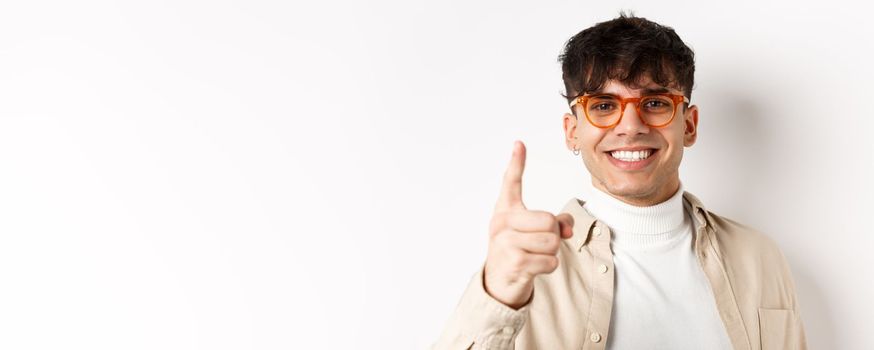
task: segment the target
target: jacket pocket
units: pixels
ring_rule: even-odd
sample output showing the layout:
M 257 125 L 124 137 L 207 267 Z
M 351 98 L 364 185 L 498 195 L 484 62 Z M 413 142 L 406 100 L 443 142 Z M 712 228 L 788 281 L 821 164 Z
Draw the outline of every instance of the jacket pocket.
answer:
M 799 322 L 793 310 L 789 309 L 777 309 L 759 308 L 758 311 L 761 346 L 761 350 L 771 350 L 798 349 L 800 345 L 797 341 L 800 335 Z

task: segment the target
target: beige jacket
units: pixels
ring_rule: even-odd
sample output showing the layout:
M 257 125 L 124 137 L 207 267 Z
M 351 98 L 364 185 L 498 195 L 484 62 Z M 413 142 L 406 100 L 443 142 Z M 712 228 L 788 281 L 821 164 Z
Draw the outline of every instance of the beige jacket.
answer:
M 560 265 L 552 274 L 536 276 L 532 302 L 518 310 L 513 310 L 489 296 L 484 290 L 482 266 L 473 277 L 439 339 L 431 349 L 439 349 L 604 349 L 610 333 L 609 325 L 613 303 L 614 278 L 610 228 L 590 215 L 583 207 L 584 202 L 573 197 L 560 212 L 570 213 L 575 220 L 573 237 L 565 240 L 558 253 Z M 735 349 L 806 349 L 806 343 L 793 281 L 785 258 L 772 240 L 750 228 L 706 210 L 698 199 L 689 192 L 683 192 L 685 210 L 694 214 L 694 251 L 710 284 L 720 316 Z

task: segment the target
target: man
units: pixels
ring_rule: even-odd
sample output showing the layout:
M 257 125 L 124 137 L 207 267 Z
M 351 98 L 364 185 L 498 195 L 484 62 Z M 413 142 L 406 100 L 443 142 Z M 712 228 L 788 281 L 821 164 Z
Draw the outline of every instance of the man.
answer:
M 793 283 L 787 263 L 773 241 L 750 228 L 707 210 L 699 199 L 683 189 L 678 170 L 685 147 L 691 147 L 697 139 L 698 107 L 690 104 L 694 72 L 694 55 L 672 29 L 643 18 L 624 15 L 589 28 L 570 38 L 560 58 L 567 99 L 572 112 L 562 115 L 567 148 L 581 157 L 591 176 L 594 195 L 586 200 L 571 199 L 559 215 L 525 208 L 520 191 L 526 151 L 522 143 L 516 141 L 490 225 L 488 254 L 484 266 L 475 274 L 439 340 L 434 345 L 435 349 L 787 349 L 807 348 Z

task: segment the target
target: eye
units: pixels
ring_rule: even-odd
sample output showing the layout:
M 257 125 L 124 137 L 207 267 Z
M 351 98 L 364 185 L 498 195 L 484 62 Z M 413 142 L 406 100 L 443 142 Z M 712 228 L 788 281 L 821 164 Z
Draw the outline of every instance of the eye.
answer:
M 616 99 L 611 96 L 606 95 L 604 96 L 596 96 L 589 100 L 587 108 L 588 108 L 589 112 L 593 112 L 601 114 L 610 113 L 618 109 L 619 103 Z
M 673 104 L 671 100 L 663 97 L 649 97 L 641 100 L 641 108 L 646 111 L 656 113 L 666 113 L 673 108 Z
M 598 103 L 592 106 L 593 111 L 594 110 L 601 111 L 608 111 L 615 107 L 610 103 Z
M 656 99 L 650 99 L 652 100 L 647 100 L 644 105 L 646 107 L 652 108 L 656 108 L 668 106 L 668 105 L 669 104 L 664 101 Z

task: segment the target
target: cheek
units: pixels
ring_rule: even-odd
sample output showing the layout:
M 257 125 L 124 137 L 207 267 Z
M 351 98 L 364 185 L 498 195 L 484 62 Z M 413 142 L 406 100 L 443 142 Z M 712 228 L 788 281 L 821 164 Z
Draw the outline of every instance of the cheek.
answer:
M 581 148 L 582 146 L 582 157 L 590 172 L 594 170 L 593 165 L 603 160 L 600 157 L 604 154 L 599 151 L 598 145 L 604 136 L 604 133 L 599 130 L 585 130 L 585 132 L 581 132 L 579 137 L 582 137 Z
M 679 167 L 680 163 L 682 159 L 684 150 L 684 146 L 682 138 L 679 138 L 672 141 L 666 149 L 664 149 L 665 153 L 662 158 L 660 163 L 664 164 L 663 167 L 666 171 L 671 171 Z
M 673 123 L 671 127 L 660 131 L 659 136 L 665 144 L 665 147 L 669 150 L 672 155 L 676 155 L 679 151 L 681 153 L 684 146 L 684 131 L 682 123 Z
M 579 132 L 579 136 L 581 139 L 581 144 L 584 149 L 591 153 L 594 152 L 598 152 L 597 148 L 599 144 L 603 139 L 606 133 L 600 129 L 590 126 L 587 127 Z
M 601 153 L 597 149 L 597 144 L 593 143 L 587 143 L 583 145 L 583 151 L 582 153 L 584 160 L 590 163 L 597 160 Z

